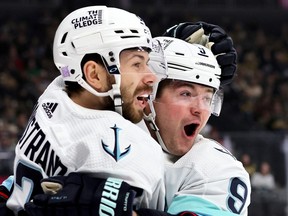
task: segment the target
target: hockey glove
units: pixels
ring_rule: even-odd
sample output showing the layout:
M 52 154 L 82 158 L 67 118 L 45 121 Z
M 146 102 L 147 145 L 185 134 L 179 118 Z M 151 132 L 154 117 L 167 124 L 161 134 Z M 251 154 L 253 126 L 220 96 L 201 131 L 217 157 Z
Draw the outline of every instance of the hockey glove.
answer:
M 193 23 L 188 22 L 184 23 L 181 23 L 170 28 L 164 33 L 164 36 L 168 36 L 177 38 L 182 39 L 190 43 L 195 43 L 203 45 L 211 49 L 211 50 L 216 57 L 219 64 L 221 68 L 221 76 L 220 80 L 222 86 L 231 83 L 236 73 L 236 69 L 237 53 L 233 46 L 233 42 L 232 38 L 228 36 L 224 30 L 220 27 L 216 25 L 210 24 L 200 21 L 201 22 Z
M 79 173 L 71 173 L 66 177 L 52 177 L 47 179 L 43 179 L 41 183 L 43 190 L 47 193 L 34 196 L 33 201 L 25 204 L 25 211 L 31 216 L 49 216 L 53 215 L 58 216 L 58 215 L 81 216 L 109 215 L 132 216 L 133 200 L 136 192 L 133 191 L 131 186 L 122 180 L 115 178 L 100 179 L 92 177 L 87 174 Z

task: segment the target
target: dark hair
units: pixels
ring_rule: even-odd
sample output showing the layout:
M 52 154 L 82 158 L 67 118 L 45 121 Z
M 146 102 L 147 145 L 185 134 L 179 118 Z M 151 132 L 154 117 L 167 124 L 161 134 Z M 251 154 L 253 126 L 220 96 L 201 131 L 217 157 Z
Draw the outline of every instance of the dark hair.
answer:
M 156 98 L 162 97 L 161 96 L 163 89 L 165 89 L 166 86 L 171 85 L 169 84 L 173 81 L 170 79 L 165 79 L 161 81 L 160 81 L 159 85 L 158 83 Z
M 102 58 L 99 54 L 95 53 L 89 53 L 91 54 L 86 54 L 82 59 L 81 61 L 82 77 L 85 81 L 86 79 L 86 78 L 83 73 L 83 68 L 86 62 L 92 60 L 101 65 L 104 67 L 103 59 Z M 78 93 L 84 90 L 82 86 L 80 86 L 77 82 L 65 81 L 65 90 L 70 97 L 72 93 Z

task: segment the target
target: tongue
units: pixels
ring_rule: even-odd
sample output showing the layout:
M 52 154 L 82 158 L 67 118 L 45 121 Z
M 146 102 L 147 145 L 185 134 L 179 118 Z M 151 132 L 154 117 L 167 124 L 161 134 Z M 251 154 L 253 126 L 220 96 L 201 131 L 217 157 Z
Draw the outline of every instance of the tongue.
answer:
M 143 103 L 148 101 L 148 98 L 143 96 L 138 96 L 137 98 L 138 100 L 143 102 Z

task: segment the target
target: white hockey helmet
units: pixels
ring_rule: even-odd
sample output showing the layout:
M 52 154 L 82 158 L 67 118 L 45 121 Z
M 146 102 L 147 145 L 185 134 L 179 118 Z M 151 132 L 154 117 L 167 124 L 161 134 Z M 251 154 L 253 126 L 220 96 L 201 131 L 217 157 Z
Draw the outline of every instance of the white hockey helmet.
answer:
M 115 76 L 116 82 L 116 86 L 114 92 L 111 90 L 105 93 L 101 93 L 90 87 L 82 77 L 81 59 L 87 54 L 92 53 L 98 53 L 104 60 L 105 65 L 109 73 L 119 75 L 120 60 L 119 59 L 120 52 L 125 49 L 134 48 L 143 48 L 151 50 L 151 42 L 152 40 L 150 30 L 140 18 L 134 14 L 118 8 L 111 8 L 104 6 L 89 6 L 74 11 L 65 17 L 65 18 L 60 24 L 56 32 L 54 40 L 53 49 L 54 62 L 57 68 L 59 69 L 64 81 L 78 82 L 85 89 L 98 96 L 109 96 L 113 99 L 115 94 L 120 94 L 120 76 Z
M 168 67 L 168 78 L 180 80 L 187 81 L 211 87 L 218 90 L 220 85 L 220 80 L 221 70 L 214 55 L 211 50 L 201 45 L 197 44 L 191 44 L 182 40 L 176 38 L 166 37 L 156 37 L 160 42 L 162 44 L 167 61 Z

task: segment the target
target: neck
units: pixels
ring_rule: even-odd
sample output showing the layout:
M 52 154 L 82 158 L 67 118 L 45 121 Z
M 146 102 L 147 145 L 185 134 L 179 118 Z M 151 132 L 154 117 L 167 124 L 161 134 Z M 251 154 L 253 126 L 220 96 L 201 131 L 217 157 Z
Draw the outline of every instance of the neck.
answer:
M 84 91 L 77 93 L 71 95 L 70 97 L 73 102 L 85 108 L 99 110 L 114 110 L 114 107 L 112 99 L 109 96 L 105 97 L 98 97 L 89 92 L 85 90 Z

